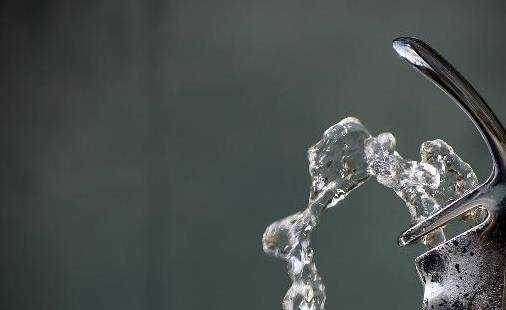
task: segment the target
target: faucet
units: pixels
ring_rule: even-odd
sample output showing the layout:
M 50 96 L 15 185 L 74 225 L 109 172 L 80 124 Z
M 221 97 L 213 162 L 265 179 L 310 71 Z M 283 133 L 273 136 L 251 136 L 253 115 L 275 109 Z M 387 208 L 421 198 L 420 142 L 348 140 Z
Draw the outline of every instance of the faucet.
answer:
M 416 268 L 424 289 L 423 310 L 428 309 L 448 310 L 453 309 L 482 309 L 493 310 L 506 309 L 505 274 L 506 250 L 506 130 L 488 105 L 467 80 L 448 62 L 424 41 L 410 37 L 399 37 L 392 42 L 396 52 L 413 67 L 447 94 L 468 116 L 477 128 L 486 144 L 492 159 L 492 169 L 490 177 L 482 184 L 468 191 L 461 197 L 402 233 L 398 242 L 401 247 L 412 244 L 434 230 L 443 226 L 455 218 L 477 207 L 483 208 L 487 213 L 485 220 L 461 234 L 427 251 L 415 259 Z

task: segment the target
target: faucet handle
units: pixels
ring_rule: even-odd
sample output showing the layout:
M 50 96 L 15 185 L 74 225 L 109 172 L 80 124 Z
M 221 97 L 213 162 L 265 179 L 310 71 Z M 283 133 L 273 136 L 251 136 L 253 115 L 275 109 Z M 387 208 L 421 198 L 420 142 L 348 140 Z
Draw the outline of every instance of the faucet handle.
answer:
M 468 81 L 447 61 L 438 53 L 426 43 L 416 38 L 408 37 L 399 37 L 393 41 L 393 47 L 398 54 L 418 71 L 437 86 L 451 98 L 467 115 L 473 122 L 479 131 L 486 143 L 493 160 L 493 170 L 492 175 L 498 174 L 502 171 L 506 171 L 506 131 L 496 116 L 484 100 Z
M 483 184 L 469 191 L 457 200 L 406 230 L 399 238 L 399 245 L 404 246 L 413 242 L 435 229 L 444 225 L 452 219 L 478 206 L 483 206 L 487 211 L 487 218 L 481 223 L 461 234 L 425 252 L 415 260 L 417 270 L 424 287 L 424 298 L 423 309 L 491 309 L 495 310 L 506 309 L 505 279 L 506 247 L 506 131 L 491 109 L 466 79 L 430 46 L 418 39 L 405 37 L 394 39 L 393 46 L 398 54 L 453 99 L 474 123 L 486 143 L 492 157 L 493 167 L 490 178 Z

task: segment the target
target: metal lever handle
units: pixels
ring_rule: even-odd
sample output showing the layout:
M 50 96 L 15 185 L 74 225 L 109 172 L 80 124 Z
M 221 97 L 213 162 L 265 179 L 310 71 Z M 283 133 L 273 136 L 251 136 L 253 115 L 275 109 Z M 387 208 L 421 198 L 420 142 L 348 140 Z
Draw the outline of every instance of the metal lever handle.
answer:
M 451 204 L 404 232 L 399 239 L 399 245 L 404 246 L 418 239 L 429 232 L 443 225 L 453 218 L 478 205 L 482 205 L 488 209 L 489 213 L 497 209 L 497 201 L 489 194 L 494 184 L 506 182 L 506 131 L 490 108 L 483 99 L 467 80 L 449 63 L 431 47 L 419 39 L 407 37 L 401 37 L 393 40 L 393 47 L 399 55 L 449 96 L 468 116 L 473 122 L 479 131 L 485 142 L 492 157 L 493 165 L 492 172 L 489 180 L 482 185 L 469 192 L 460 199 Z

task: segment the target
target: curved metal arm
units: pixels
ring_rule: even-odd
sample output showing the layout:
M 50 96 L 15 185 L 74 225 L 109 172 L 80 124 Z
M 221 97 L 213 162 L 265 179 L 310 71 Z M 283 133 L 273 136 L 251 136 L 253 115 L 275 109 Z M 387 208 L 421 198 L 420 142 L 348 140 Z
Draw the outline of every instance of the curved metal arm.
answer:
M 405 246 L 419 239 L 428 233 L 444 225 L 456 217 L 478 206 L 486 206 L 488 201 L 483 192 L 482 187 L 489 187 L 485 184 L 470 191 L 460 198 L 432 215 L 429 218 L 418 223 L 401 234 L 397 243 L 401 246 Z
M 450 64 L 432 48 L 419 39 L 407 37 L 401 37 L 393 40 L 393 46 L 397 53 L 410 64 L 452 98 L 474 123 L 485 141 L 493 159 L 493 177 L 505 178 L 506 176 L 498 175 L 506 171 L 506 131 L 490 108 L 483 99 L 466 79 Z
M 399 244 L 403 246 L 411 243 L 463 213 L 478 205 L 487 209 L 487 217 L 483 222 L 424 253 L 416 259 L 417 270 L 425 288 L 424 297 L 424 309 L 438 309 L 442 310 L 459 309 L 506 309 L 505 271 L 506 249 L 506 131 L 494 114 L 474 88 L 445 60 L 435 51 L 422 41 L 412 38 L 399 38 L 394 41 L 393 45 L 398 54 L 452 98 L 471 119 L 480 132 L 487 145 L 493 160 L 493 169 L 491 177 L 483 184 L 466 193 L 459 199 L 411 227 L 400 236 Z

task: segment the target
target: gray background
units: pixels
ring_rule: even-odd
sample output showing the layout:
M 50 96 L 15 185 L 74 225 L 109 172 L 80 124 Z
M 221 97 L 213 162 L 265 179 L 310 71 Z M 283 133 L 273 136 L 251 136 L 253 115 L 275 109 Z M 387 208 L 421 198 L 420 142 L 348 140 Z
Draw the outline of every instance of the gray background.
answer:
M 5 1 L 0 4 L 0 138 L 1 148 L 0 269 L 0 309 L 280 309 L 280 301 L 289 284 L 284 263 L 262 254 L 260 237 L 267 224 L 306 206 L 309 182 L 305 149 L 320 138 L 322 131 L 348 114 L 360 118 L 373 132 L 392 131 L 397 136 L 399 149 L 405 157 L 416 159 L 421 141 L 442 137 L 476 169 L 482 181 L 488 174 L 490 162 L 485 146 L 469 120 L 442 93 L 398 59 L 391 47 L 391 40 L 398 35 L 415 35 L 429 42 L 461 70 L 489 102 L 500 118 L 506 120 L 505 92 L 506 54 L 506 5 L 503 1 L 489 2 L 463 1 L 300 1 L 296 0 L 216 1 L 85 1 L 74 3 L 63 1 Z M 413 259 L 422 251 L 422 247 L 397 248 L 396 238 L 408 225 L 408 212 L 394 194 L 371 181 L 326 215 L 313 235 L 317 263 L 328 287 L 327 309 L 419 309 L 423 292 L 415 273 Z

